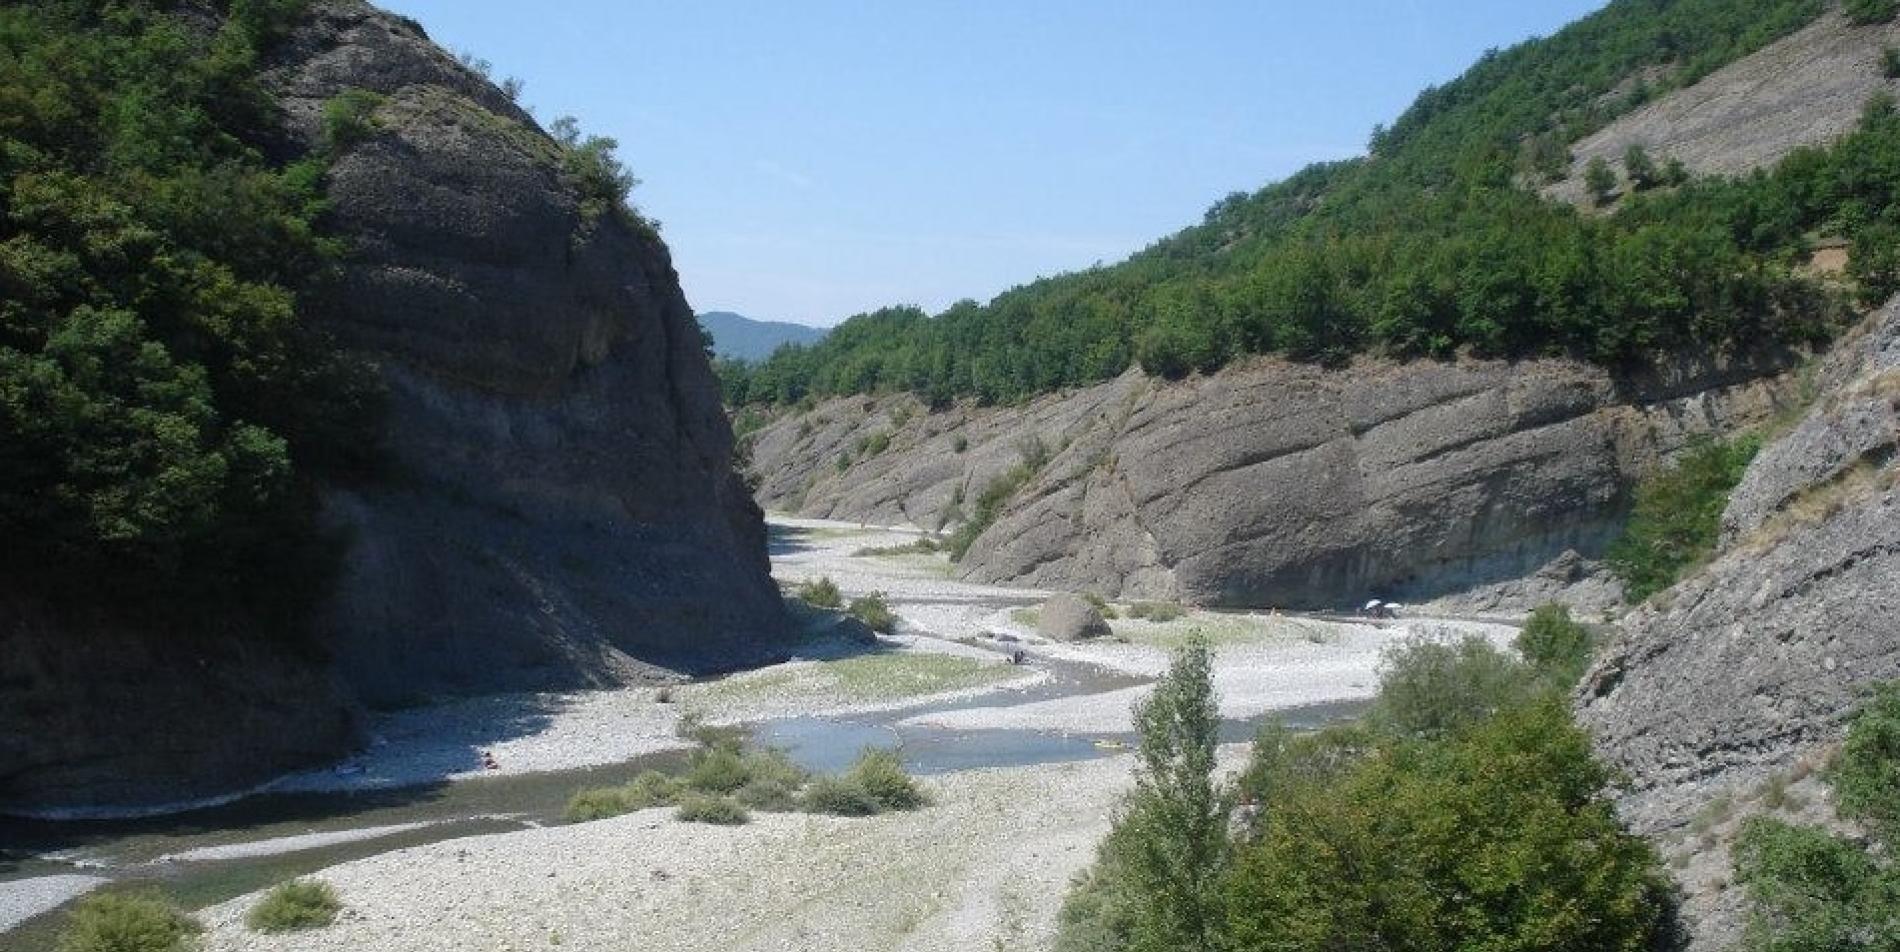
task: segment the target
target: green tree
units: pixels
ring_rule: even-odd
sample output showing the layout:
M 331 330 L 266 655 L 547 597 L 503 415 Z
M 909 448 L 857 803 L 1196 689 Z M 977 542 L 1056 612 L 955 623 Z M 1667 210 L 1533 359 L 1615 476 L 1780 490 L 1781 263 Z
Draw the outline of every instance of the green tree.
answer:
M 1220 718 L 1211 680 L 1211 651 L 1204 640 L 1196 639 L 1178 652 L 1166 676 L 1135 711 L 1138 735 L 1136 786 L 1119 821 L 1123 838 L 1121 855 L 1134 903 L 1129 949 L 1138 952 L 1185 952 L 1215 949 L 1220 918 L 1218 882 L 1228 854 L 1227 823 L 1229 800 L 1213 776 Z
M 1642 145 L 1633 142 L 1626 149 L 1623 160 L 1625 171 L 1633 190 L 1642 191 L 1661 184 L 1662 176 L 1656 164 Z
M 1534 610 L 1515 641 L 1515 647 L 1533 669 L 1559 687 L 1566 690 L 1575 684 L 1589 664 L 1594 646 L 1594 639 L 1588 628 L 1572 619 L 1568 607 L 1554 603 L 1541 606 Z
M 1226 885 L 1226 948 L 1235 952 L 1355 949 L 1424 950 L 1481 949 L 1516 952 L 1636 952 L 1650 948 L 1665 914 L 1666 890 L 1654 852 L 1644 841 L 1623 831 L 1602 791 L 1610 776 L 1592 758 L 1588 738 L 1571 723 L 1563 701 L 1551 697 L 1504 711 L 1460 734 L 1438 741 L 1373 741 L 1374 749 L 1327 749 L 1328 738 L 1307 739 L 1297 757 L 1288 757 L 1250 841 L 1240 849 Z M 1368 738 L 1348 735 L 1330 741 L 1364 745 Z
M 1600 156 L 1591 159 L 1586 166 L 1584 177 L 1584 184 L 1593 201 L 1600 206 L 1607 205 L 1614 199 L 1618 184 L 1616 175 L 1607 161 Z

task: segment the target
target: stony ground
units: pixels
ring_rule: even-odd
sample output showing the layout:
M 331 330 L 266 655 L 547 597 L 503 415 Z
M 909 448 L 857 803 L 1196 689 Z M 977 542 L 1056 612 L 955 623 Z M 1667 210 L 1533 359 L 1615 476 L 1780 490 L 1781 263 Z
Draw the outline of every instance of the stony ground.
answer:
M 762 813 L 738 829 L 681 823 L 664 809 L 594 823 L 461 838 L 350 862 L 317 874 L 338 888 L 349 909 L 333 927 L 291 937 L 253 935 L 240 922 L 254 895 L 207 910 L 208 950 L 362 950 L 366 952 L 563 949 L 1046 949 L 1067 879 L 1086 865 L 1132 775 L 1126 757 L 1078 763 L 964 772 L 930 778 L 933 805 L 921 811 L 862 820 Z M 873 652 L 829 641 L 807 644 L 802 660 L 701 684 L 560 695 L 508 695 L 390 714 L 377 723 L 378 744 L 350 764 L 290 779 L 284 787 L 310 789 L 369 787 L 488 773 L 479 759 L 486 751 L 502 773 L 529 773 L 608 763 L 679 745 L 676 728 L 687 713 L 716 722 L 908 709 L 952 698 L 980 699 L 974 707 L 916 715 L 917 722 L 951 728 L 1116 733 L 1132 730 L 1131 707 L 1150 689 L 1139 687 L 1020 703 L 1011 695 L 1048 677 L 1037 666 L 1046 661 L 1087 664 L 1127 676 L 1154 677 L 1165 671 L 1172 650 L 1197 635 L 1213 643 L 1223 714 L 1241 719 L 1277 709 L 1370 697 L 1382 649 L 1400 637 L 1475 632 L 1502 642 L 1514 631 L 1505 626 L 1421 621 L 1363 623 L 1266 614 L 1191 613 L 1165 624 L 1118 616 L 1113 639 L 1077 644 L 1048 642 L 1034 635 L 1035 608 L 1047 594 L 955 581 L 941 555 L 868 552 L 915 542 L 915 533 L 808 520 L 775 520 L 774 563 L 785 587 L 822 577 L 832 578 L 848 598 L 880 591 L 904 621 L 900 633 Z M 1028 651 L 1028 666 L 1009 665 L 1005 652 Z
M 1080 763 L 953 774 L 925 781 L 934 803 L 918 811 L 864 819 L 759 813 L 745 827 L 715 827 L 681 822 L 662 809 L 596 822 L 451 841 L 344 864 L 319 875 L 337 889 L 347 909 L 337 923 L 320 931 L 264 937 L 241 923 L 255 896 L 207 909 L 207 952 L 468 952 L 472 950 L 720 950 L 1003 950 L 1047 948 L 1065 884 L 1090 861 L 1117 799 L 1131 782 L 1130 760 L 1124 757 Z

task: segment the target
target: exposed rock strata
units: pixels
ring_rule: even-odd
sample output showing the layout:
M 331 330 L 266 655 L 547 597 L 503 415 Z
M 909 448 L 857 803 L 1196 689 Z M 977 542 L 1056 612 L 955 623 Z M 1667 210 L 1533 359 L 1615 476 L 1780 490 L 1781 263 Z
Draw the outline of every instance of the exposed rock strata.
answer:
M 840 399 L 770 425 L 748 439 L 764 505 L 811 516 L 949 527 L 969 513 L 985 487 L 1025 459 L 1046 452 L 1050 459 L 975 540 L 958 571 L 966 578 L 1131 598 L 1168 598 L 1209 605 L 1329 607 L 1380 597 L 1413 601 L 1540 574 L 1602 588 L 1588 564 L 1620 526 L 1625 490 L 1634 477 L 1696 436 L 1763 421 L 1779 408 L 1792 385 L 1772 375 L 1785 356 L 1622 376 L 1570 361 L 1359 362 L 1345 371 L 1263 360 L 1174 384 L 1131 373 L 1109 383 L 1013 408 L 961 407 L 927 414 L 908 397 Z M 878 432 L 892 434 L 889 450 L 863 459 L 857 447 Z M 1539 598 L 1563 593 L 1558 584 L 1537 587 Z
M 1727 837 L 1687 835 L 1697 819 L 1723 802 L 1749 806 L 1772 775 L 1799 776 L 1824 759 L 1869 686 L 1900 677 L 1900 502 L 1894 458 L 1900 430 L 1900 304 L 1890 304 L 1863 333 L 1844 342 L 1817 372 L 1818 402 L 1797 425 L 1765 447 L 1734 492 L 1724 517 L 1725 551 L 1706 568 L 1628 616 L 1615 643 L 1586 679 L 1578 698 L 1579 715 L 1607 755 L 1632 781 L 1620 804 L 1624 817 L 1639 831 L 1660 837 L 1680 859 L 1697 948 L 1722 949 L 1739 933 L 1740 896 L 1728 889 Z

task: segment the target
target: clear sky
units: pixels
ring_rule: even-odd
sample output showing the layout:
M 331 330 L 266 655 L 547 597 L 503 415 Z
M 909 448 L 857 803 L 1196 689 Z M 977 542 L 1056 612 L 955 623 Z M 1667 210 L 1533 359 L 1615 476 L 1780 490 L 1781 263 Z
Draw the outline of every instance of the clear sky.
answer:
M 440 44 L 492 60 L 496 75 L 525 79 L 523 101 L 544 121 L 575 114 L 586 131 L 619 138 L 622 158 L 645 181 L 633 194 L 640 209 L 660 220 L 693 307 L 822 325 L 886 304 L 915 303 L 934 312 L 963 297 L 981 300 L 1042 275 L 1115 260 L 1198 219 L 1227 192 L 1257 188 L 1316 160 L 1359 154 L 1374 123 L 1393 119 L 1426 84 L 1452 79 L 1484 50 L 1547 33 L 1601 5 L 1601 0 L 787 0 L 779 2 L 563 0 L 378 0 L 420 21 Z

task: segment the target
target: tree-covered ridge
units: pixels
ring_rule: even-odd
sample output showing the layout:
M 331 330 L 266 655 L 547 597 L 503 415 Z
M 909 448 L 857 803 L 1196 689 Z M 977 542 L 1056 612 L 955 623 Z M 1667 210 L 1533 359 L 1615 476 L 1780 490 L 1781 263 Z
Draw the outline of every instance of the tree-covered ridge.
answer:
M 1568 168 L 1568 144 L 1661 91 L 1686 84 L 1797 29 L 1825 10 L 1822 0 L 1618 0 L 1552 37 L 1488 55 L 1458 80 L 1427 92 L 1388 129 L 1377 130 L 1367 159 L 1316 165 L 1251 195 L 1229 195 L 1203 221 L 1116 265 L 1039 281 L 1008 291 L 985 306 L 967 300 L 932 318 L 913 308 L 888 309 L 848 320 L 816 347 L 786 349 L 760 365 L 723 367 L 731 398 L 739 402 L 788 402 L 810 395 L 910 389 L 937 403 L 965 396 L 1001 402 L 1109 378 L 1138 362 L 1151 372 L 1172 375 L 1213 368 L 1251 352 L 1327 361 L 1365 352 L 1441 357 L 1461 349 L 1492 355 L 1567 353 L 1604 362 L 1638 359 L 1675 346 L 1717 347 L 1814 336 L 1816 308 L 1798 266 L 1816 230 L 1858 239 L 1858 252 L 1882 247 L 1877 230 L 1894 218 L 1893 129 L 1873 126 L 1853 147 L 1803 154 L 1772 174 L 1664 190 L 1665 181 L 1606 216 L 1539 199 L 1529 188 Z
M 301 10 L 302 0 L 234 0 L 185 8 L 159 0 L 37 0 L 0 4 L 0 532 L 8 540 L 1 570 L 41 591 L 110 588 L 119 604 L 142 593 L 165 593 L 168 605 L 216 595 L 223 609 L 275 600 L 310 574 L 304 558 L 315 549 L 311 475 L 361 463 L 374 401 L 364 377 L 308 331 L 297 290 L 327 268 L 339 250 L 317 233 L 324 160 L 275 167 L 255 147 L 275 121 L 274 104 L 257 83 L 257 58 Z

